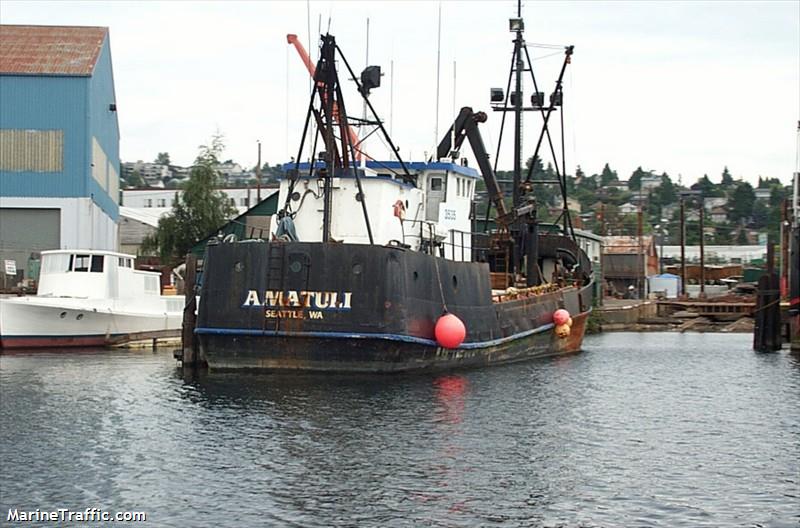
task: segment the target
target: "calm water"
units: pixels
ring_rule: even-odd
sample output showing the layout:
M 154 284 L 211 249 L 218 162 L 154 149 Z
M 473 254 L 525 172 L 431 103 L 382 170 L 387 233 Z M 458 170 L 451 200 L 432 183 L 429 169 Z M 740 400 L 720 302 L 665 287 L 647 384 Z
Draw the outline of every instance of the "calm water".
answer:
M 146 511 L 151 526 L 793 526 L 800 526 L 800 358 L 787 353 L 757 354 L 751 351 L 749 335 L 611 334 L 588 338 L 584 354 L 439 376 L 348 377 L 211 374 L 190 379 L 177 372 L 170 352 L 75 352 L 0 356 L 0 525 L 5 524 L 8 508 L 60 508 Z

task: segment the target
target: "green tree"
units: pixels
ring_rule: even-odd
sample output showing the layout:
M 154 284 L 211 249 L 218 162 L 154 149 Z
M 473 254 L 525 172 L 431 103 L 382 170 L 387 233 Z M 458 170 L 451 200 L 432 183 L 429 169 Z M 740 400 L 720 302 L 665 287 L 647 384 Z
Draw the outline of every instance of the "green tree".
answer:
M 616 172 L 611 169 L 608 163 L 606 163 L 602 171 L 600 181 L 600 186 L 604 187 L 613 181 L 618 181 L 618 176 Z
M 744 228 L 743 228 L 738 231 L 738 234 L 736 238 L 736 243 L 740 245 L 745 245 L 749 243 L 746 231 Z
M 189 179 L 181 195 L 176 194 L 172 210 L 160 220 L 157 230 L 143 241 L 142 248 L 144 252 L 157 252 L 166 263 L 178 263 L 193 245 L 214 232 L 236 213 L 235 207 L 231 205 L 224 192 L 217 190 L 219 183 L 218 174 L 214 167 L 219 164 L 219 155 L 224 149 L 223 137 L 218 133 L 212 137 L 210 144 L 199 146 L 199 154 L 191 170 Z
M 752 208 L 752 224 L 753 228 L 757 229 L 761 229 L 767 226 L 768 219 L 769 215 L 769 209 L 763 200 L 756 200 Z
M 155 160 L 155 163 L 165 165 L 170 165 L 170 157 L 168 152 L 159 152 Z
M 732 222 L 739 223 L 750 218 L 753 213 L 753 207 L 756 201 L 754 190 L 751 184 L 747 182 L 740 182 L 733 192 L 731 199 L 731 207 L 729 217 Z
M 641 178 L 650 174 L 643 170 L 640 165 L 632 174 L 629 179 L 628 186 L 631 191 L 637 191 L 641 189 Z
M 655 189 L 654 194 L 657 198 L 658 201 L 662 206 L 672 204 L 676 202 L 678 198 L 676 187 L 667 173 L 665 171 L 661 176 L 661 183 L 659 187 Z
M 708 174 L 703 174 L 703 177 L 698 180 L 691 188 L 694 191 L 700 191 L 705 197 L 714 196 L 723 196 L 722 188 L 721 190 L 708 179 Z
M 721 185 L 726 188 L 733 187 L 734 181 L 727 167 L 725 165 L 722 175 Z
M 138 188 L 142 187 L 146 187 L 146 183 L 142 177 L 139 171 L 135 169 L 125 180 L 126 185 L 129 187 Z

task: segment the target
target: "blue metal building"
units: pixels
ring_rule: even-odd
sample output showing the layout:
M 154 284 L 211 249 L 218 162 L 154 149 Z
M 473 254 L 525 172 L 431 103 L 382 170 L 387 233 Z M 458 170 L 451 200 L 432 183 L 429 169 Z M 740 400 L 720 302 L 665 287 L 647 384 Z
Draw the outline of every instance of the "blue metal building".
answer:
M 25 26 L 0 24 L 0 260 L 15 260 L 18 269 L 24 269 L 32 254 L 45 249 L 67 248 L 116 249 L 119 190 L 119 134 L 108 28 L 101 27 Z

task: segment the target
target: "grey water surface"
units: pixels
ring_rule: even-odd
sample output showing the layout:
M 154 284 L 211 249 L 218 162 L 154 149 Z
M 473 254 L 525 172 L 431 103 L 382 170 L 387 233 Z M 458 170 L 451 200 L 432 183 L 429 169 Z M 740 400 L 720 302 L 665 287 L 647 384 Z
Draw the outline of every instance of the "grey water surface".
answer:
M 7 525 L 8 509 L 102 508 L 107 511 L 146 511 L 148 526 L 531 526 L 796 527 L 800 525 L 800 357 L 785 351 L 765 355 L 752 352 L 750 335 L 618 333 L 587 337 L 584 352 L 573 356 L 436 375 L 370 376 L 282 375 L 229 373 L 181 374 L 169 351 L 56 351 L 0 356 L 0 525 Z

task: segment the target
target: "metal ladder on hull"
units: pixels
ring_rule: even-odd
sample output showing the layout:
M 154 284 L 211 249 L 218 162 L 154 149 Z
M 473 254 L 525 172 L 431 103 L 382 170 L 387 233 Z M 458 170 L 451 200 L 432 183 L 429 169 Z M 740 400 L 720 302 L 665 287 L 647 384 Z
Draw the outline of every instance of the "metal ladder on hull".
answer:
M 285 243 L 268 243 L 267 252 L 267 290 L 278 292 L 282 292 L 281 297 L 283 296 L 284 288 L 286 265 Z M 273 321 L 265 317 L 264 322 L 264 329 L 278 331 L 280 327 L 281 318 L 275 318 L 273 323 Z

